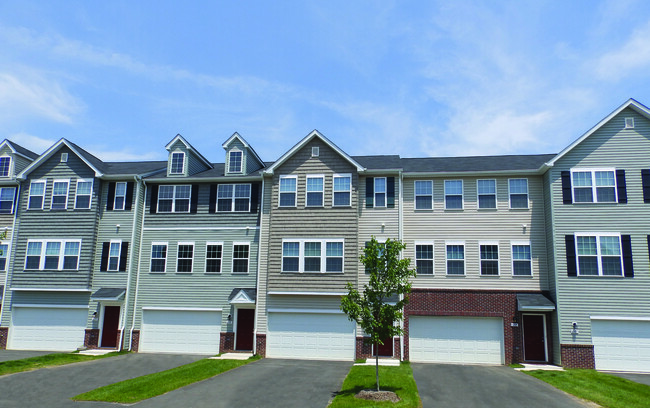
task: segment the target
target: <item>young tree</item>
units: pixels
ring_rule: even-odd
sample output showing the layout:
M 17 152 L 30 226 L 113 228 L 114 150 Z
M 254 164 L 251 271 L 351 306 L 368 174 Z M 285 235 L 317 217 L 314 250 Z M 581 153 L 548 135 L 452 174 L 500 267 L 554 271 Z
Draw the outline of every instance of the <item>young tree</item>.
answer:
M 385 243 L 379 243 L 373 236 L 371 240 L 366 246 L 360 260 L 369 275 L 369 283 L 364 285 L 362 294 L 357 290 L 352 283 L 347 283 L 348 294 L 342 297 L 341 310 L 346 313 L 349 319 L 358 323 L 376 349 L 386 339 L 403 333 L 401 326 L 393 324 L 403 318 L 403 308 L 408 302 L 408 294 L 411 289 L 411 283 L 409 278 L 415 276 L 415 270 L 410 269 L 410 259 L 400 259 L 400 253 L 407 246 L 400 241 L 388 239 Z M 379 392 L 378 354 L 376 352 L 376 385 Z M 388 299 L 397 294 L 399 298 L 396 302 L 387 303 Z

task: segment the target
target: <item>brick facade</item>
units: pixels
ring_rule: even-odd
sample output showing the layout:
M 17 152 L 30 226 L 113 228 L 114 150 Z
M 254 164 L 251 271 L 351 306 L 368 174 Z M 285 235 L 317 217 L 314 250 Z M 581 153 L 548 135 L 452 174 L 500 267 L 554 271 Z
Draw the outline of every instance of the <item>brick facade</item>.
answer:
M 138 330 L 134 330 L 132 331 L 131 342 L 131 351 L 136 352 L 138 352 L 139 348 L 139 343 L 140 331 Z
M 99 329 L 85 329 L 84 343 L 84 347 L 88 349 L 95 349 L 99 347 Z
M 235 338 L 235 333 L 233 332 L 221 332 L 220 335 L 220 353 L 233 352 L 235 348 L 234 346 Z
M 356 337 L 355 352 L 355 359 L 367 359 L 373 357 L 372 350 L 372 344 L 365 342 L 366 337 L 360 336 Z M 393 339 L 393 358 L 400 359 L 401 354 L 400 339 L 398 336 Z
M 595 358 L 593 345 L 583 344 L 560 344 L 562 366 L 566 368 L 576 368 L 595 369 Z
M 6 349 L 7 347 L 8 331 L 8 327 L 0 327 L 0 349 Z
M 257 334 L 256 337 L 256 354 L 262 358 L 266 357 L 266 334 Z

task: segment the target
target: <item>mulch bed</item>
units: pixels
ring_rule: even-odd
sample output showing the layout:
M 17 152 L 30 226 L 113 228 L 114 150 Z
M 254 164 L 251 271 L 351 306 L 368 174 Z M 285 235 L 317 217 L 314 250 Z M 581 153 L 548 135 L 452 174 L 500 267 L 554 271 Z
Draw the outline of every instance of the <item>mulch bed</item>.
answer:
M 390 401 L 395 403 L 400 401 L 400 399 L 394 392 L 388 391 L 363 390 L 355 395 L 356 398 L 375 401 Z

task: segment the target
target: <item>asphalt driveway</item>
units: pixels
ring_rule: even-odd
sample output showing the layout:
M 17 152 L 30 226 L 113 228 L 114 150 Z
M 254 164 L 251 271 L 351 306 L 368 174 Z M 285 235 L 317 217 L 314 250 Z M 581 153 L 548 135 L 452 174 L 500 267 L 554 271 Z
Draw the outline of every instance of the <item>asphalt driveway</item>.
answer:
M 412 363 L 413 373 L 424 408 L 432 407 L 439 408 L 455 407 L 472 408 L 518 408 L 522 407 L 531 408 L 583 408 L 587 406 L 593 406 L 563 392 L 533 377 L 504 366 L 488 366 L 433 364 L 422 364 Z
M 632 381 L 650 386 L 650 374 L 635 373 L 621 372 L 607 372 L 605 373 L 618 376 Z
M 52 351 L 38 351 L 16 350 L 0 350 L 0 362 L 6 361 L 23 359 L 33 357 L 40 356 L 48 354 L 57 353 Z

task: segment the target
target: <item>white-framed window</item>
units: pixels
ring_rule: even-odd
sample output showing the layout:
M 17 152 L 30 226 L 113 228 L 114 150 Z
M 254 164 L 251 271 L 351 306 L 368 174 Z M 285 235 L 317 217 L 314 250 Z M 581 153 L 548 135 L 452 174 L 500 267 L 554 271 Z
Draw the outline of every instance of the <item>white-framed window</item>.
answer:
M 631 129 L 635 127 L 634 117 L 626 117 L 624 120 L 625 125 L 625 129 Z
M 69 188 L 69 180 L 54 180 L 53 183 L 52 198 L 51 205 L 51 209 L 67 209 L 68 194 Z
M 606 233 L 576 233 L 575 238 L 578 272 L 578 276 L 623 276 L 621 241 L 620 234 Z
M 27 245 L 25 267 L 26 270 L 78 270 L 81 244 L 81 240 L 28 240 Z
M 111 240 L 109 244 L 109 249 L 107 269 L 109 271 L 118 271 L 119 267 L 121 251 L 122 242 L 118 240 L 119 241 L 115 241 Z
M 297 176 L 284 175 L 280 175 L 279 184 L 279 207 L 296 207 L 297 183 Z
M 192 273 L 193 269 L 194 243 L 190 242 L 179 242 L 177 249 L 177 265 L 176 272 L 181 273 Z
M 185 153 L 183 152 L 173 152 L 171 156 L 170 174 L 184 174 Z
M 10 173 L 11 163 L 11 157 L 10 157 L 4 156 L 6 157 L 0 157 L 0 177 L 8 177 Z
M 516 276 L 532 276 L 532 258 L 530 242 L 524 241 L 520 242 L 514 241 L 511 243 L 512 251 L 512 273 Z
M 415 180 L 414 183 L 415 205 L 415 210 L 429 210 L 433 209 L 433 180 Z
M 7 260 L 9 259 L 8 254 L 9 247 L 8 243 L 0 242 L 0 271 L 6 271 L 7 269 Z
M 166 212 L 190 212 L 191 185 L 160 185 L 158 191 L 158 205 L 157 212 L 163 213 Z
M 91 206 L 91 200 L 93 188 L 93 179 L 78 179 L 77 184 L 75 202 L 75 209 L 89 209 Z
M 306 206 L 311 207 L 322 207 L 324 200 L 324 175 L 307 175 L 306 180 Z
M 233 245 L 232 268 L 232 273 L 248 273 L 249 269 L 250 243 L 246 242 L 234 242 Z
M 30 183 L 28 205 L 28 209 L 43 209 L 46 184 L 46 180 L 32 180 Z
M 228 173 L 241 173 L 243 164 L 243 151 L 229 151 L 229 160 Z
M 387 181 L 386 177 L 374 177 L 374 207 L 386 207 L 386 201 L 387 193 L 386 195 L 387 187 Z
M 222 269 L 223 249 L 223 242 L 207 242 L 206 247 L 206 266 L 205 273 L 221 273 Z
M 434 275 L 434 247 L 433 243 L 419 242 L 415 242 L 415 249 L 416 269 L 418 275 Z
M 572 190 L 574 203 L 590 203 L 595 202 L 599 203 L 603 202 L 612 203 L 617 203 L 616 184 L 615 169 L 608 168 L 600 169 L 587 169 L 577 168 L 571 170 Z
M 217 212 L 250 212 L 251 196 L 251 184 L 219 184 L 217 187 Z
M 351 206 L 351 174 L 334 174 L 333 179 L 333 206 Z
M 485 242 L 483 243 L 479 243 L 480 261 L 480 271 L 482 276 L 499 276 L 499 247 L 498 243 L 494 242 Z
M 13 214 L 13 208 L 15 199 L 16 189 L 15 187 L 2 187 L 0 190 L 0 214 Z
M 125 209 L 127 182 L 115 182 L 115 194 L 114 201 L 113 210 L 123 210 Z
M 465 243 L 461 241 L 448 241 L 445 243 L 446 247 L 446 261 L 447 275 L 457 275 L 455 276 L 465 275 Z
M 529 207 L 528 192 L 528 179 L 509 179 L 509 191 L 510 209 L 526 209 Z
M 445 209 L 463 209 L 463 180 L 444 180 L 445 202 Z
M 284 239 L 282 245 L 282 272 L 307 273 L 342 273 L 344 262 L 344 239 Z
M 478 209 L 495 209 L 497 201 L 496 198 L 496 179 L 482 179 L 477 181 L 477 189 Z
M 168 242 L 152 242 L 151 257 L 150 268 L 150 272 L 158 273 L 162 273 L 166 272 L 166 265 Z

